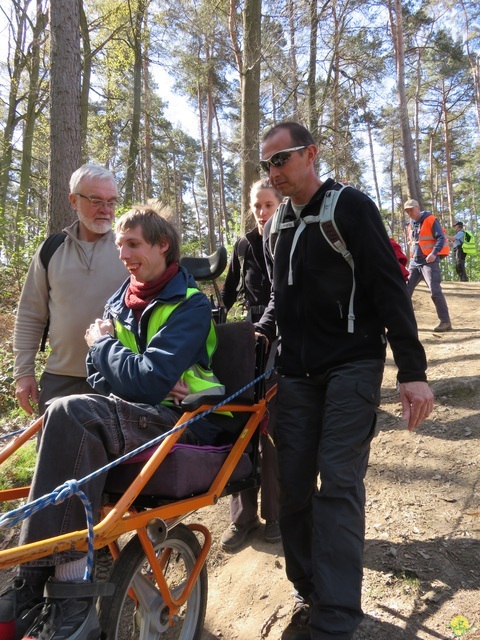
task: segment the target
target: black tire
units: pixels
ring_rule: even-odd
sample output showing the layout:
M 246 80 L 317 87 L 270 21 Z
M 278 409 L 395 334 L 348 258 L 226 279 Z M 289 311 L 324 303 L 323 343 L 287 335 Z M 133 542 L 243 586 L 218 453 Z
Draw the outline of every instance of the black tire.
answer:
M 134 536 L 123 549 L 113 568 L 109 581 L 115 583 L 116 589 L 112 597 L 102 598 L 99 610 L 100 621 L 103 632 L 102 638 L 109 640 L 200 640 L 203 630 L 208 594 L 208 581 L 206 565 L 204 566 L 186 603 L 180 610 L 174 626 L 168 626 L 168 610 L 156 585 L 154 578 L 138 537 Z M 164 573 L 171 592 L 181 591 L 201 549 L 195 534 L 186 525 L 180 524 L 169 532 L 167 540 L 154 546 L 158 556 L 166 549 L 173 550 L 164 569 Z M 127 594 L 131 586 L 135 590 L 139 604 L 137 610 L 135 601 Z

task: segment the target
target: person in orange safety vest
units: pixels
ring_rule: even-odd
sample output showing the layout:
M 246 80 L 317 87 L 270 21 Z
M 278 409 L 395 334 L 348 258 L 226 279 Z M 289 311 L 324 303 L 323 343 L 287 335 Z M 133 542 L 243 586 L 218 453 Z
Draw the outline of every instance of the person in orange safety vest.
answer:
M 430 291 L 439 320 L 439 325 L 435 327 L 434 332 L 446 332 L 452 329 L 448 306 L 441 285 L 440 258 L 449 253 L 449 249 L 444 232 L 437 218 L 428 211 L 421 211 L 419 204 L 415 199 L 408 199 L 404 205 L 404 209 L 410 219 L 409 234 L 411 249 L 411 258 L 409 266 L 409 276 L 407 284 L 411 297 L 421 278 L 425 281 Z

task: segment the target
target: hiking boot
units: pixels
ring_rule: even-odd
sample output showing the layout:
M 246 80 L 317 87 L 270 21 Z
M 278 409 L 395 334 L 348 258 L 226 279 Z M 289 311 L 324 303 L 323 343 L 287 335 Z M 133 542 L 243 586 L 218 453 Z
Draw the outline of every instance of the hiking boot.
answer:
M 16 577 L 13 582 L 0 596 L 0 638 L 3 640 L 18 640 L 23 637 L 24 633 L 31 624 L 33 619 L 29 614 L 30 610 L 43 601 L 43 597 L 44 581 L 29 581 L 20 577 Z
M 267 521 L 265 527 L 265 531 L 264 536 L 266 541 L 270 543 L 278 543 L 281 539 L 281 535 L 279 525 L 277 521 Z
M 112 595 L 114 586 L 108 583 L 72 582 L 58 582 L 50 579 L 46 584 L 44 593 L 45 599 L 43 606 L 39 605 L 36 611 L 36 619 L 25 634 L 23 640 L 98 640 L 101 635 L 101 630 L 94 601 L 98 595 Z
M 311 636 L 309 627 L 310 617 L 310 609 L 309 605 L 303 602 L 297 602 L 294 606 L 293 612 L 290 623 L 284 630 L 281 637 L 281 640 L 310 640 Z
M 251 522 L 244 525 L 238 525 L 234 523 L 231 523 L 228 529 L 223 534 L 221 538 L 221 544 L 222 548 L 228 551 L 233 551 L 242 545 L 245 541 L 250 532 L 256 529 L 260 526 L 260 522 L 257 516 L 257 518 Z
M 452 330 L 452 326 L 450 322 L 440 322 L 440 323 L 436 328 L 435 326 L 434 332 L 445 332 L 450 331 Z

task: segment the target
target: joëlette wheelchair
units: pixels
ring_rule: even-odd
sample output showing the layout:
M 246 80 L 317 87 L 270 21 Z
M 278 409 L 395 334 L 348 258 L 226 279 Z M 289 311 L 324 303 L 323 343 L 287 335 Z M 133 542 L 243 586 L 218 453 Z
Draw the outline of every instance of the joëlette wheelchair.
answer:
M 97 604 L 104 640 L 173 640 L 200 640 L 202 633 L 207 604 L 208 584 L 206 561 L 211 544 L 211 534 L 203 524 L 181 522 L 203 506 L 216 504 L 220 497 L 259 485 L 259 466 L 257 462 L 259 426 L 266 415 L 267 404 L 275 394 L 275 386 L 267 392 L 263 375 L 265 364 L 265 345 L 256 338 L 253 325 L 246 322 L 216 324 L 218 347 L 213 357 L 212 368 L 226 388 L 225 399 L 242 389 L 238 396 L 220 409 L 243 414 L 245 423 L 232 448 L 194 447 L 176 443 L 188 420 L 218 404 L 223 399 L 218 396 L 197 398 L 191 403 L 187 397 L 183 404 L 185 412 L 175 427 L 181 427 L 158 444 L 110 470 L 106 478 L 105 501 L 100 521 L 93 529 L 95 550 L 109 550 L 113 563 L 107 579 L 114 589 L 113 595 L 99 597 Z M 87 550 L 87 529 L 0 551 L 0 570 L 68 549 Z M 209 258 L 188 259 L 187 267 L 198 280 L 214 280 L 226 267 L 226 251 L 222 248 Z M 0 464 L 41 428 L 43 418 L 39 419 L 0 452 Z M 29 487 L 0 491 L 0 501 L 5 502 L 28 497 Z M 215 305 L 215 312 L 224 320 L 225 314 Z

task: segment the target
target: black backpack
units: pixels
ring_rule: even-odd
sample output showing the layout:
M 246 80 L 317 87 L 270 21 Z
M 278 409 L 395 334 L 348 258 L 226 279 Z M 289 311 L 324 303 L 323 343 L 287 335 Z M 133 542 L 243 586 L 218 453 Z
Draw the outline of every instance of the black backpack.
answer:
M 67 236 L 64 232 L 59 232 L 50 235 L 45 241 L 40 250 L 39 256 L 42 264 L 46 271 L 47 277 L 47 286 L 48 284 L 48 265 L 53 255 L 59 247 L 65 240 Z M 49 318 L 47 321 L 43 334 L 40 347 L 40 351 L 44 353 L 49 330 Z

